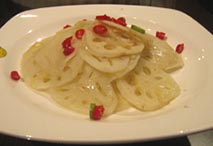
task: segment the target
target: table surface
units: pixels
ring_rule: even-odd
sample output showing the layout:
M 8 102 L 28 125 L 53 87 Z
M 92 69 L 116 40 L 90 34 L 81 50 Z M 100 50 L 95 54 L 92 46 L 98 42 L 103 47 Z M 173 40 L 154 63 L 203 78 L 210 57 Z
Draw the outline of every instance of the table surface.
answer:
M 145 5 L 171 8 L 179 10 L 189 15 L 196 20 L 202 25 L 210 32 L 213 33 L 213 1 L 211 0 L 161 0 L 131 1 L 122 0 L 118 1 L 114 0 L 111 0 L 110 3 L 117 4 L 124 4 Z M 213 130 L 209 130 L 195 134 L 182 137 L 173 138 L 146 142 L 140 143 L 142 142 L 123 144 L 118 144 L 116 145 L 133 146 L 138 146 L 136 145 L 145 146 L 213 146 Z M 8 0 L 1 0 L 0 5 L 0 27 L 5 24 L 8 20 L 16 14 L 25 10 L 31 9 L 36 7 L 30 7 L 29 2 L 26 6 L 23 0 L 16 0 L 12 1 Z M 0 135 L 0 146 L 36 146 L 40 145 L 45 146 L 61 146 L 66 144 L 49 143 L 37 141 L 27 140 L 1 134 Z M 52 3 L 44 4 L 39 4 L 37 0 L 37 7 L 51 6 Z M 33 3 L 36 3 L 36 0 L 29 0 Z M 63 0 L 67 3 L 68 0 Z M 74 4 L 73 2 L 69 4 Z M 53 4 L 56 5 L 58 4 Z

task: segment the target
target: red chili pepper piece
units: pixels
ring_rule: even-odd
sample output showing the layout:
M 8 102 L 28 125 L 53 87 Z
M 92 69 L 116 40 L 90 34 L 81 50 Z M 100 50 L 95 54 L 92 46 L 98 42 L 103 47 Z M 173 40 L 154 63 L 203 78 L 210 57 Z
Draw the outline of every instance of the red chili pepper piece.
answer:
M 70 27 L 72 26 L 68 24 L 63 27 L 65 29 Z
M 163 32 L 161 32 L 157 31 L 156 33 L 156 37 L 162 40 L 165 40 L 166 38 L 166 34 Z
M 104 106 L 102 105 L 98 105 L 98 106 L 93 103 L 90 105 L 90 118 L 94 120 L 100 120 L 102 118 L 104 111 Z
M 117 19 L 116 20 L 113 16 L 111 19 L 111 22 L 113 22 L 120 25 L 125 26 L 127 25 L 125 20 L 124 17 L 120 17 Z
M 126 21 L 124 17 L 119 17 L 116 21 L 115 23 L 119 24 L 123 26 L 126 26 L 126 24 L 127 26 Z
M 64 48 L 63 54 L 66 56 L 67 56 L 74 52 L 75 48 L 74 48 L 70 46 L 71 47 L 68 47 Z
M 75 34 L 76 38 L 78 39 L 82 39 L 83 35 L 84 35 L 85 31 L 84 29 L 80 29 L 76 31 Z
M 16 80 L 16 81 L 20 79 L 20 76 L 18 72 L 16 71 L 11 71 L 10 75 L 11 79 Z
M 104 108 L 103 105 L 99 105 L 101 106 L 95 106 L 93 113 L 93 119 L 96 120 L 100 120 L 102 117 L 104 112 Z
M 74 53 L 75 48 L 74 47 L 73 48 L 71 44 L 72 36 L 71 36 L 67 38 L 62 42 L 62 46 L 64 50 L 63 53 L 66 57 L 67 56 L 70 55 L 73 51 Z
M 105 13 L 104 15 L 102 15 L 96 16 L 96 19 L 99 20 L 103 20 L 112 21 L 112 18 L 111 17 L 106 15 Z
M 104 20 L 113 22 L 120 25 L 124 26 L 128 25 L 126 23 L 126 21 L 124 17 L 120 17 L 117 19 L 116 19 L 113 17 L 108 16 L 105 14 L 103 15 L 96 16 L 96 19 L 99 20 Z
M 120 17 L 116 20 L 126 22 L 126 19 L 124 17 Z
M 117 23 L 117 18 L 116 20 L 113 16 L 111 19 L 111 22 Z
M 176 52 L 180 54 L 180 52 L 181 54 L 184 49 L 184 44 L 182 43 L 183 44 L 178 44 L 176 47 Z
M 71 36 L 67 38 L 62 42 L 62 46 L 64 49 L 71 46 L 71 44 L 72 36 Z
M 107 27 L 106 26 L 102 24 L 97 24 L 99 25 L 95 25 L 93 28 L 93 30 L 96 34 L 103 35 L 107 33 Z

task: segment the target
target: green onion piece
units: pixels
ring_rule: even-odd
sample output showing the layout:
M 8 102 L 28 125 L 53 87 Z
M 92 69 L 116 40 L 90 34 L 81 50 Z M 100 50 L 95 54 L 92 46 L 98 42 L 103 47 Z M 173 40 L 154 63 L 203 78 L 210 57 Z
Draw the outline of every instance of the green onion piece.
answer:
M 7 54 L 7 52 L 4 48 L 0 47 L 0 58 L 5 57 Z
M 89 113 L 90 115 L 90 119 L 94 118 L 93 117 L 93 112 L 96 105 L 95 103 L 91 103 L 90 105 L 90 109 Z
M 143 34 L 145 34 L 145 30 L 135 25 L 131 25 L 131 29 Z

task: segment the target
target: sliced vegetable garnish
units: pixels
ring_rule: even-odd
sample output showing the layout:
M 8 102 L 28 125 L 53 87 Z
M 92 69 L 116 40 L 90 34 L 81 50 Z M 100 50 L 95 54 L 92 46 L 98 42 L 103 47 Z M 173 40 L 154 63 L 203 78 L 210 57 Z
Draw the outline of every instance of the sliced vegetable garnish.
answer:
M 96 16 L 96 19 L 102 21 L 102 20 L 109 21 L 116 23 L 120 25 L 124 26 L 128 25 L 126 23 L 126 21 L 124 17 L 120 17 L 117 19 L 113 17 L 108 16 L 108 15 L 105 14 L 103 15 Z
M 112 21 L 112 18 L 111 17 L 106 15 L 105 13 L 104 15 L 100 15 L 96 16 L 97 21 L 98 20 L 101 20 Z
M 131 29 L 132 29 L 143 34 L 145 33 L 145 30 L 144 29 L 140 27 L 135 25 L 131 25 Z
M 71 45 L 72 36 L 71 36 L 67 38 L 62 42 L 62 47 L 65 48 L 72 46 Z
M 74 52 L 75 48 L 71 46 L 66 48 L 65 48 L 63 52 L 64 55 L 67 56 Z
M 126 19 L 124 17 L 120 17 L 116 20 L 119 21 L 126 22 Z
M 114 22 L 123 26 L 126 26 L 127 25 L 126 20 L 124 17 L 119 17 L 117 20 L 116 18 Z
M 78 29 L 75 33 L 76 38 L 78 39 L 82 39 L 83 35 L 84 35 L 85 31 L 84 29 Z
M 0 47 L 0 58 L 5 57 L 7 54 L 7 52 L 4 48 Z
M 107 27 L 105 25 L 101 24 L 98 24 L 94 26 L 93 29 L 93 30 L 96 34 L 103 35 L 107 33 Z
M 161 32 L 157 31 L 156 33 L 156 37 L 162 40 L 163 40 L 167 39 L 166 34 L 163 32 Z
M 90 119 L 94 119 L 92 118 L 93 116 L 93 112 L 96 105 L 93 103 L 90 104 L 90 109 L 89 113 L 90 115 Z
M 11 79 L 15 80 L 16 81 L 17 81 L 21 78 L 18 72 L 16 71 L 11 71 L 10 75 Z
M 66 56 L 70 55 L 73 51 L 74 53 L 75 48 L 73 46 L 72 48 L 71 42 L 72 40 L 72 36 L 71 36 L 67 38 L 62 42 L 62 46 L 64 50 L 63 53 L 65 56 Z
M 95 120 L 100 120 L 102 118 L 104 111 L 104 106 L 102 105 L 97 105 L 93 103 L 91 103 L 90 106 L 90 119 Z
M 182 42 L 180 45 L 179 43 L 176 47 L 176 52 L 180 54 L 180 52 L 181 54 L 184 49 L 184 44 Z

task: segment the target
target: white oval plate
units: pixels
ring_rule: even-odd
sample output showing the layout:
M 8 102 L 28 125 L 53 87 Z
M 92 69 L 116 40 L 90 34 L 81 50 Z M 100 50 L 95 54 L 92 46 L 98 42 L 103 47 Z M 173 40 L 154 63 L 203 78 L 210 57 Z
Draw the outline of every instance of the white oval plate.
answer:
M 0 46 L 6 49 L 8 54 L 5 58 L 0 58 L 0 88 L 1 92 L 0 101 L 0 132 L 2 133 L 29 139 L 55 142 L 72 143 L 115 143 L 135 141 L 144 141 L 169 137 L 184 135 L 213 128 L 213 115 L 212 113 L 213 99 L 212 85 L 213 81 L 213 56 L 213 42 L 212 35 L 199 24 L 190 17 L 183 13 L 175 10 L 169 9 L 140 6 L 114 5 L 80 5 L 78 6 L 70 6 L 43 8 L 23 12 L 17 15 L 7 22 L 0 30 Z M 182 54 L 184 59 L 185 64 L 184 68 L 172 74 L 176 81 L 180 84 L 182 91 L 180 96 L 164 108 L 155 112 L 142 113 L 133 109 L 118 113 L 100 121 L 91 121 L 88 116 L 65 110 L 55 104 L 50 100 L 34 92 L 25 86 L 21 80 L 17 82 L 10 79 L 9 75 L 11 70 L 20 70 L 20 61 L 23 54 L 33 43 L 51 35 L 62 28 L 66 24 L 73 24 L 79 20 L 84 19 L 92 19 L 101 14 L 105 14 L 116 17 L 124 16 L 127 20 L 128 24 L 135 24 L 144 28 L 148 33 L 155 34 L 156 30 L 166 32 L 169 44 L 174 48 L 179 43 L 185 43 L 185 49 Z

